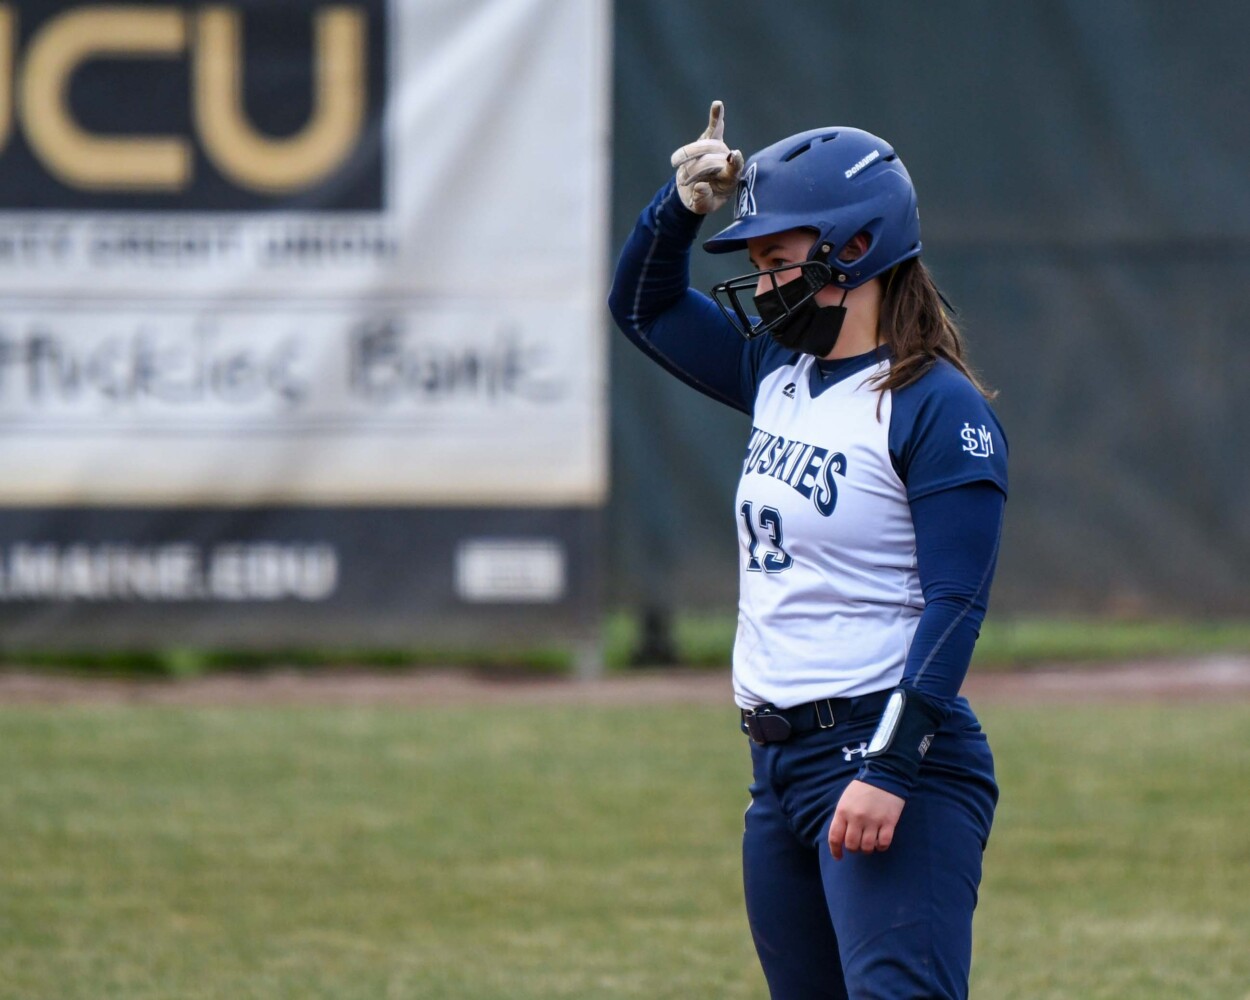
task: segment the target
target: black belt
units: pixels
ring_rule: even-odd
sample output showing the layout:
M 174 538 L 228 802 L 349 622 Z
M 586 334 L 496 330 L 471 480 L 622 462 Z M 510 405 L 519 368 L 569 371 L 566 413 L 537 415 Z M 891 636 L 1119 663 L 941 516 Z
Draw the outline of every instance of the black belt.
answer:
M 783 742 L 792 736 L 815 730 L 830 729 L 837 725 L 854 719 L 880 716 L 893 689 L 888 689 L 858 697 L 824 699 L 783 709 L 770 704 L 741 710 L 741 728 L 756 744 Z

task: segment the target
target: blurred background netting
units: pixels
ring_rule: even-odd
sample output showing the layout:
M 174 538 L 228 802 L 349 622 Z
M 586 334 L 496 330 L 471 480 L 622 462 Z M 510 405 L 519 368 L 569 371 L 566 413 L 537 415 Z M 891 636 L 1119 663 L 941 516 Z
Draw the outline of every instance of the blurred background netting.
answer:
M 1250 418 L 1250 294 L 1244 274 L 1250 255 L 1250 115 L 1246 114 L 1250 9 L 1226 3 L 1111 2 L 834 4 L 805 0 L 765 9 L 755 4 L 640 0 L 616 6 L 613 229 L 617 246 L 650 196 L 666 178 L 668 152 L 699 132 L 711 98 L 727 103 L 726 141 L 748 153 L 785 135 L 820 125 L 852 124 L 886 136 L 906 162 L 918 190 L 926 260 L 959 313 L 975 365 L 995 389 L 1011 448 L 1011 494 L 993 614 L 1242 616 L 1250 606 L 1250 456 L 1243 430 Z M 619 339 L 614 344 L 611 598 L 617 603 L 709 607 L 733 601 L 735 585 L 731 503 L 746 425 L 741 417 L 686 390 Z M 703 288 L 746 267 L 695 251 L 693 283 Z

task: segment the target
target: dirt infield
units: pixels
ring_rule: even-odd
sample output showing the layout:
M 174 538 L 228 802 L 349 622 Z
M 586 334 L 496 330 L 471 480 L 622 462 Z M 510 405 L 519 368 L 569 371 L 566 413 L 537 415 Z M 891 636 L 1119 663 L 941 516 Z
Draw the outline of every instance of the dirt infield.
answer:
M 58 676 L 17 671 L 0 672 L 0 705 L 95 704 L 144 704 L 194 706 L 281 705 L 463 706 L 477 704 L 729 704 L 732 697 L 728 670 L 651 669 L 588 682 L 557 678 L 506 678 L 467 671 L 426 669 L 389 672 L 277 670 L 261 673 L 226 673 L 185 680 L 144 680 Z M 1250 657 L 1228 656 L 1189 661 L 1162 661 L 1093 666 L 1065 665 L 1010 672 L 972 671 L 963 692 L 976 702 L 1100 702 L 1250 699 Z

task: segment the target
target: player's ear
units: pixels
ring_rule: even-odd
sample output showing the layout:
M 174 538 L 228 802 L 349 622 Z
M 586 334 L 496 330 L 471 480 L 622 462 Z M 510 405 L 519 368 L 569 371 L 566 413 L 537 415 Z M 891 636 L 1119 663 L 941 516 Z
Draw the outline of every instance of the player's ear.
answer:
M 860 258 L 867 252 L 871 244 L 871 235 L 865 229 L 852 237 L 838 254 L 837 260 L 842 263 L 851 263 Z

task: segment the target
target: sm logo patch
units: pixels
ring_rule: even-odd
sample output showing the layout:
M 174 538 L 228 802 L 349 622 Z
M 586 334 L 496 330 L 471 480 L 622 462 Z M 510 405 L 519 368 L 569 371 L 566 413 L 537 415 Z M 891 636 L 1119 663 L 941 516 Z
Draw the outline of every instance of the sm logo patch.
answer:
M 154 2 L 109 3 L 57 0 L 0 0 L 0 209 L 154 209 L 200 211 L 287 209 L 377 210 L 383 208 L 384 176 L 381 120 L 386 94 L 386 0 L 236 0 L 224 3 Z

